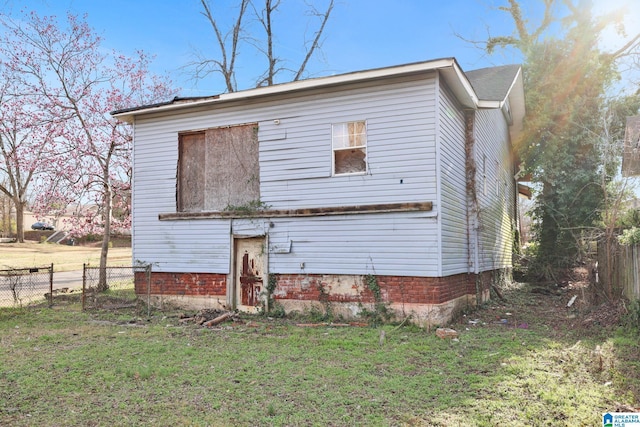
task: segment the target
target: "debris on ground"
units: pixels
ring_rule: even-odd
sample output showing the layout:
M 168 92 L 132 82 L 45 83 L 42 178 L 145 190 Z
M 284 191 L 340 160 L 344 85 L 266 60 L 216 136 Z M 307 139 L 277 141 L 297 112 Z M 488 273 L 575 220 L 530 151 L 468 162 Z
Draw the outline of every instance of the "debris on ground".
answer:
M 619 325 L 623 316 L 628 312 L 622 300 L 614 302 L 607 302 L 595 307 L 590 310 L 582 321 L 582 325 L 585 327 L 596 325 L 607 327 Z
M 228 320 L 235 321 L 239 320 L 239 314 L 233 311 L 206 309 L 202 309 L 194 316 L 190 316 L 185 315 L 179 319 L 179 323 L 185 323 L 194 322 L 195 324 L 207 327 L 211 327 Z
M 436 331 L 436 336 L 437 336 L 442 339 L 452 339 L 457 338 L 459 334 L 456 330 L 449 328 L 438 328 Z
M 53 293 L 45 293 L 44 296 L 47 299 L 49 299 L 51 295 L 56 296 L 62 294 L 66 294 L 71 293 L 74 291 L 69 289 L 71 288 L 65 287 L 63 288 L 53 289 Z
M 297 323 L 296 326 L 299 327 L 325 327 L 323 326 L 334 327 L 362 327 L 369 326 L 369 324 L 365 322 L 356 322 L 342 323 L 324 322 L 319 323 Z

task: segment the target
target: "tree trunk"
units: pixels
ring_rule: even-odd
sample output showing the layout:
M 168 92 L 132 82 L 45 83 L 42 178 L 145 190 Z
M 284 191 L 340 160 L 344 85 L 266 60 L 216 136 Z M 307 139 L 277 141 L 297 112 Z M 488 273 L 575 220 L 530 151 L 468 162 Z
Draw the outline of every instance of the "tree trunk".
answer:
M 15 208 L 16 212 L 16 238 L 18 243 L 24 243 L 24 211 L 25 203 L 26 202 L 14 199 Z
M 13 228 L 12 226 L 11 205 L 11 199 L 3 195 L 0 195 L 0 199 L 2 200 L 2 225 L 3 223 L 2 232 L 2 237 L 11 237 Z
M 101 292 L 108 289 L 107 276 L 107 261 L 110 238 L 110 231 L 112 215 L 112 189 L 110 183 L 106 183 L 104 186 L 104 232 L 102 242 L 100 260 L 99 272 L 98 291 Z

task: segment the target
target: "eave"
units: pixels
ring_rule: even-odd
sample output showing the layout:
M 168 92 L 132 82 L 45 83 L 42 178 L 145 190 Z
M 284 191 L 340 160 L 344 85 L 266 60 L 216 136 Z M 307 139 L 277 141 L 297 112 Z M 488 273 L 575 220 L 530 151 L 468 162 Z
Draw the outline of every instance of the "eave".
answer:
M 429 61 L 349 73 L 340 75 L 317 78 L 240 91 L 202 98 L 196 98 L 189 100 L 177 98 L 169 102 L 118 110 L 111 113 L 115 117 L 127 123 L 133 123 L 136 116 L 156 113 L 173 112 L 199 107 L 214 106 L 236 101 L 249 100 L 316 89 L 367 81 L 376 81 L 398 76 L 417 75 L 435 71 L 440 72 L 458 100 L 464 107 L 474 109 L 479 107 L 479 101 L 470 83 L 453 57 Z

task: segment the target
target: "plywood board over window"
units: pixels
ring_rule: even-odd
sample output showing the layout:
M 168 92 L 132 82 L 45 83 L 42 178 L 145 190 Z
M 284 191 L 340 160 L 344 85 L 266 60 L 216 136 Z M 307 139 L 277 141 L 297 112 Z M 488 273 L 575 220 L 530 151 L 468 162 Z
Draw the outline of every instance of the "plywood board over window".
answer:
M 179 138 L 179 148 L 177 190 L 177 205 L 179 212 L 219 211 L 248 204 L 260 199 L 260 194 L 257 123 L 208 129 L 204 131 L 181 134 Z

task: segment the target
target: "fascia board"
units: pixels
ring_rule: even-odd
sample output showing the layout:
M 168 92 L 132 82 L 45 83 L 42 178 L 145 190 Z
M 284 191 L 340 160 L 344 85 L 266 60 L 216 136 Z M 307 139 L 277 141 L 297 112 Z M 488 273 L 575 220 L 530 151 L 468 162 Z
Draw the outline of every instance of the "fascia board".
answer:
M 222 103 L 288 93 L 312 89 L 365 81 L 372 81 L 385 78 L 436 70 L 444 70 L 449 84 L 457 89 L 456 94 L 465 105 L 471 103 L 477 108 L 477 97 L 466 77 L 453 57 L 436 60 L 391 67 L 356 72 L 334 76 L 323 77 L 228 93 L 204 99 L 181 103 L 170 103 L 138 109 L 118 111 L 113 112 L 112 116 L 128 123 L 133 123 L 135 116 L 139 115 L 164 112 L 213 105 Z

